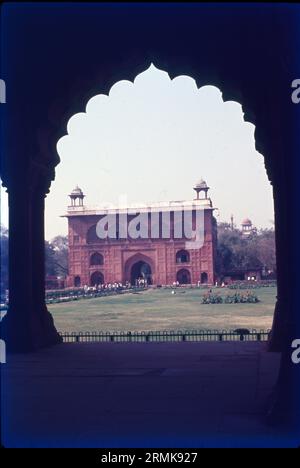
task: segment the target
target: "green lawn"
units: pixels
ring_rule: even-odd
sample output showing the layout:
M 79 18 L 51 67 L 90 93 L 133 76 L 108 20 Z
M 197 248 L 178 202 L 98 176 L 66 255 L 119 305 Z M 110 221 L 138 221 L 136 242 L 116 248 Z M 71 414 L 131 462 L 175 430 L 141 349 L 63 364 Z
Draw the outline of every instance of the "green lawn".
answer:
M 170 289 L 161 289 L 149 290 L 135 294 L 130 293 L 121 295 L 91 299 L 84 299 L 66 303 L 47 305 L 54 318 L 56 327 L 60 331 L 137 331 L 195 329 L 227 329 L 244 328 L 267 329 L 271 327 L 277 288 L 271 287 L 255 289 L 255 292 L 260 300 L 258 304 L 211 304 L 207 305 L 201 304 L 201 295 L 205 294 L 204 290 L 178 288 L 173 296 Z M 219 290 L 220 294 L 225 295 L 229 290 Z

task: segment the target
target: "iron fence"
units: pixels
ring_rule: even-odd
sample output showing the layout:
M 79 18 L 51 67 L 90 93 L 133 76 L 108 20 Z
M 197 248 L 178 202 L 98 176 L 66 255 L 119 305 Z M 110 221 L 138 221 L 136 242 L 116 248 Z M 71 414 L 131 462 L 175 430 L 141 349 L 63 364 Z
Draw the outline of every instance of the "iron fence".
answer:
M 271 330 L 250 330 L 243 329 L 239 330 L 222 331 L 214 330 L 161 331 L 117 332 L 60 332 L 63 342 L 69 343 L 88 342 L 88 343 L 97 342 L 115 342 L 119 343 L 138 342 L 202 342 L 245 341 L 267 341 Z

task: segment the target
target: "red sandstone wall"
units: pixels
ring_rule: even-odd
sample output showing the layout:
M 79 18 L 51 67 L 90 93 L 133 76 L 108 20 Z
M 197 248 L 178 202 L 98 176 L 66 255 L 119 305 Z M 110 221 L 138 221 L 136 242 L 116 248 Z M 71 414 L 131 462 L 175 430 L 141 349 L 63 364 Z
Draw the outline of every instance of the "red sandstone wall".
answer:
M 141 259 L 148 260 L 151 266 L 153 284 L 172 284 L 176 279 L 176 273 L 183 267 L 190 271 L 192 283 L 196 284 L 200 279 L 202 271 L 208 274 L 208 284 L 214 284 L 214 241 L 212 229 L 212 214 L 211 210 L 205 210 L 205 235 L 204 246 L 200 249 L 190 250 L 190 262 L 180 264 L 176 263 L 176 252 L 185 248 L 185 241 L 180 239 L 171 240 L 167 239 L 147 240 L 101 240 L 96 238 L 89 244 L 86 240 L 88 229 L 97 223 L 99 216 L 78 216 L 68 218 L 69 222 L 69 275 L 67 283 L 69 287 L 74 286 L 74 277 L 78 275 L 81 280 L 81 285 L 90 285 L 90 276 L 95 271 L 100 271 L 104 276 L 104 281 L 108 283 L 116 281 L 123 282 L 130 279 L 130 269 L 134 261 Z M 100 266 L 90 266 L 90 256 L 95 252 L 100 252 L 104 258 L 104 264 Z

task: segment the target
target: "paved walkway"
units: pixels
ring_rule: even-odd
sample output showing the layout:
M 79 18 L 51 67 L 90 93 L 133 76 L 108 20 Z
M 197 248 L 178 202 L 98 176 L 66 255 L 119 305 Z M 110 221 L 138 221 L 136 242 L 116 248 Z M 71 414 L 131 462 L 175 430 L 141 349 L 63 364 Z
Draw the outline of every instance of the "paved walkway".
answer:
M 7 364 L 1 366 L 2 374 L 2 437 L 5 446 L 78 447 L 154 447 L 249 446 L 271 446 L 282 443 L 282 436 L 265 424 L 264 415 L 268 398 L 276 381 L 280 358 L 278 354 L 265 352 L 265 343 L 216 342 L 212 343 L 136 343 L 62 344 L 33 354 L 9 356 Z

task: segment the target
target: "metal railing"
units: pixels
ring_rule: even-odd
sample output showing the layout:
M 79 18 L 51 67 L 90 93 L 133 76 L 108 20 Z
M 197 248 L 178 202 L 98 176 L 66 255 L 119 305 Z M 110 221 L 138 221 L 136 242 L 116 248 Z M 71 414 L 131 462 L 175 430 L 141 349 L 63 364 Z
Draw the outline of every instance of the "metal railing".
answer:
M 118 342 L 116 343 L 140 342 L 144 343 L 149 342 L 202 342 L 245 341 L 267 341 L 269 336 L 270 330 L 239 330 L 222 331 L 214 330 L 159 331 L 119 332 L 60 332 L 63 342 L 69 343 L 88 342 L 88 343 L 97 342 Z

